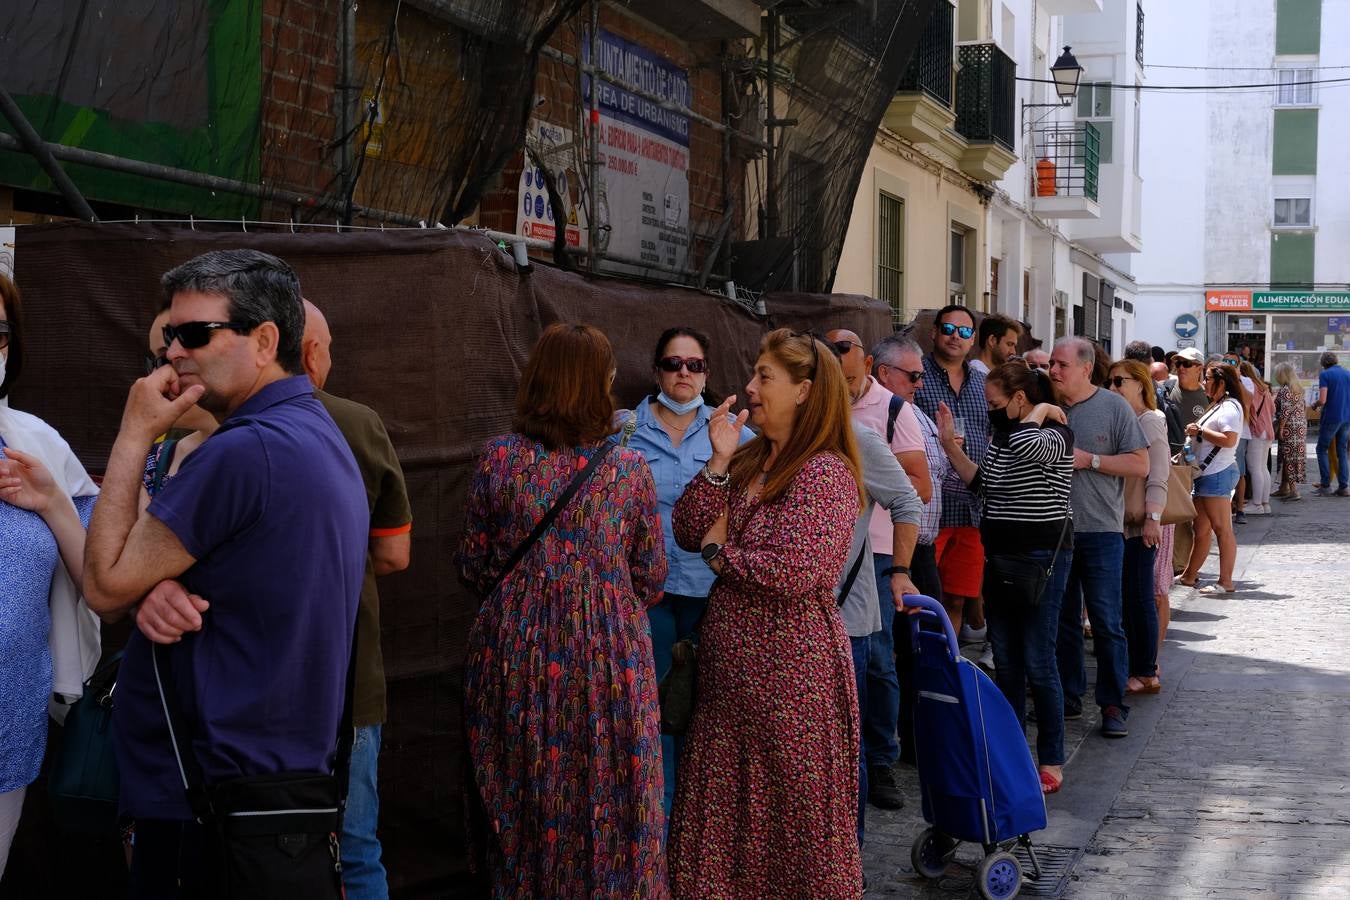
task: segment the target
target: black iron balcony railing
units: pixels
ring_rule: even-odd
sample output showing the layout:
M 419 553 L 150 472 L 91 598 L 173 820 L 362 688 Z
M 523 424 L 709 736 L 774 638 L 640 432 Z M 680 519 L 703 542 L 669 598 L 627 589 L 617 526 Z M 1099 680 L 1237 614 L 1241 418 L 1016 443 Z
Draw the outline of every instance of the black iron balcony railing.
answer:
M 1054 125 L 1037 129 L 1034 133 L 1037 161 L 1031 176 L 1033 195 L 1037 197 L 1084 197 L 1095 202 L 1098 198 L 1100 146 L 1100 136 L 1096 127 L 1089 121 L 1070 125 Z
M 902 78 L 898 89 L 899 93 L 913 93 L 922 91 L 950 109 L 952 102 L 954 27 L 954 8 L 944 2 L 934 4 L 934 9 L 920 36 L 916 50 Z
M 1145 14 L 1142 8 L 1142 3 L 1138 3 L 1136 7 L 1136 44 L 1135 53 L 1137 62 L 1140 67 L 1144 66 L 1144 47 L 1145 25 Z
M 960 68 L 956 85 L 956 131 L 972 143 L 997 143 L 1010 151 L 1015 147 L 1015 62 L 993 43 L 961 44 L 957 49 Z

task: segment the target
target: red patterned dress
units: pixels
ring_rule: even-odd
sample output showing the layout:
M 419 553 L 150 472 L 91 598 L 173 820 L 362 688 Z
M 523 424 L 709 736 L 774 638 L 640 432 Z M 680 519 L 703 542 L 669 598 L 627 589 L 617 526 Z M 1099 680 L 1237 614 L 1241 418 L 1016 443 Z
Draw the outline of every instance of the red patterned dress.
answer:
M 644 608 L 659 601 L 667 567 L 654 485 L 647 463 L 636 451 L 617 449 L 599 467 L 498 590 L 484 600 L 470 634 L 465 681 L 465 727 L 483 811 L 494 836 L 485 849 L 496 898 L 667 897 L 657 683 Z M 463 578 L 481 592 L 597 448 L 591 446 L 554 451 L 514 433 L 487 443 L 468 491 L 466 531 L 456 560 Z
M 861 869 L 856 827 L 858 779 L 859 715 L 849 644 L 833 594 L 847 555 L 859 506 L 858 488 L 848 467 L 832 454 L 820 454 L 807 461 L 780 500 L 763 504 L 696 476 L 673 509 L 674 534 L 681 547 L 695 549 L 729 500 L 730 515 L 721 576 L 713 588 L 701 629 L 696 707 L 681 760 L 669 847 L 672 894 L 678 898 L 855 898 L 861 895 Z

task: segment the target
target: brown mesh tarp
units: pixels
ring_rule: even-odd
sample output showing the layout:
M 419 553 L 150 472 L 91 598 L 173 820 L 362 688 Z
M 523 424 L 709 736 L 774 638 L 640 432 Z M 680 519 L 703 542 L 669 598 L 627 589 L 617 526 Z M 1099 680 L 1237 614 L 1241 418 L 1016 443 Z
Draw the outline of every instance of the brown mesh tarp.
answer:
M 391 882 L 401 897 L 466 895 L 460 788 L 459 665 L 476 604 L 459 585 L 452 561 L 462 525 L 462 499 L 476 452 L 486 439 L 509 429 L 514 391 L 531 346 L 544 326 L 556 321 L 595 323 L 609 335 L 619 357 L 618 397 L 629 406 L 649 388 L 651 346 L 661 330 L 677 323 L 701 328 L 713 339 L 711 386 L 722 394 L 739 391 L 748 376 L 761 334 L 772 327 L 853 328 L 868 344 L 890 331 L 886 305 L 851 295 L 766 295 L 769 317 L 762 320 L 717 294 L 614 280 L 592 280 L 537 264 L 524 270 L 482 235 L 436 230 L 309 234 L 210 233 L 136 225 L 68 225 L 19 229 L 15 267 L 27 314 L 26 369 L 13 397 L 14 405 L 42 417 L 62 433 L 91 471 L 101 471 L 117 430 L 127 387 L 142 371 L 148 326 L 160 297 L 158 277 L 172 266 L 206 250 L 248 246 L 277 254 L 297 268 L 305 294 L 326 312 L 334 337 L 330 391 L 370 405 L 382 415 L 405 468 L 415 518 L 411 569 L 381 581 L 383 632 L 390 700 L 381 761 L 381 830 Z M 41 836 L 41 811 L 28 816 L 4 885 L 13 896 L 57 895 L 51 885 L 71 875 L 70 852 Z M 41 785 L 31 792 L 29 807 L 41 805 Z M 304 703 L 305 685 L 295 685 L 296 704 Z

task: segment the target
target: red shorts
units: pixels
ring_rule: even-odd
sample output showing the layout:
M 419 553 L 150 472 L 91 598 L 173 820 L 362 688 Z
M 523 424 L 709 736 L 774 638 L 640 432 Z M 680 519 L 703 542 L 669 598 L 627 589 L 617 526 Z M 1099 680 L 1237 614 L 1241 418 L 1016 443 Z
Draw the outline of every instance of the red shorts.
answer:
M 984 555 L 979 529 L 974 526 L 941 527 L 935 542 L 935 546 L 943 592 L 962 597 L 978 597 L 982 591 Z

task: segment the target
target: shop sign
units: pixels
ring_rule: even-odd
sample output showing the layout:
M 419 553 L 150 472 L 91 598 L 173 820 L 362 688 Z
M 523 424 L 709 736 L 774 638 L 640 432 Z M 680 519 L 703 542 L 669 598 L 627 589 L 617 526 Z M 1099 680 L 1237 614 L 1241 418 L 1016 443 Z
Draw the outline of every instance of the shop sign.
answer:
M 1210 311 L 1247 311 L 1253 309 L 1253 294 L 1249 291 L 1207 291 L 1206 296 L 1206 309 Z
M 1251 295 L 1251 309 L 1265 310 L 1350 310 L 1350 292 L 1256 292 Z
M 1239 318 L 1239 331 L 1244 332 L 1251 332 L 1254 328 L 1254 318 Z

